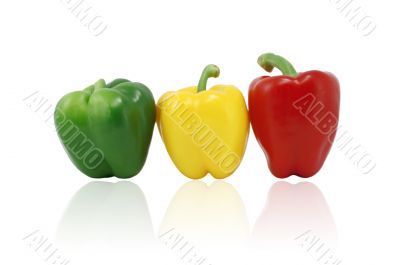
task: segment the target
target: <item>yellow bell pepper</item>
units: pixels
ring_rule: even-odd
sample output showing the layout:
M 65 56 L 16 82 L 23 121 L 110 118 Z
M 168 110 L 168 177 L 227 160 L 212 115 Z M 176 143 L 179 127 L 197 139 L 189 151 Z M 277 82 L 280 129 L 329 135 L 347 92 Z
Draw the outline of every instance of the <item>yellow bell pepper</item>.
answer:
M 233 173 L 241 162 L 246 147 L 249 129 L 249 119 L 245 101 L 243 96 L 239 89 L 233 86 L 223 85 L 218 85 L 206 90 L 208 77 L 219 77 L 219 68 L 214 65 L 207 65 L 202 74 L 198 86 L 190 87 L 173 92 L 167 92 L 160 98 L 157 104 L 157 123 L 161 137 L 172 160 L 182 174 L 192 179 L 198 179 L 203 177 L 208 173 L 218 179 L 226 178 Z

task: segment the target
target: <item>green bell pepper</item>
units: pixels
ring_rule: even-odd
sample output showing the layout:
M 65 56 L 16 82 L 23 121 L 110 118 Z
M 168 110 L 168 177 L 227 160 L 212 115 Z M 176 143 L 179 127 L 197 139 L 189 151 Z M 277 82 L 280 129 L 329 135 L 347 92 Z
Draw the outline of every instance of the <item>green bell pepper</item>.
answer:
M 54 117 L 55 124 L 58 135 L 68 155 L 77 168 L 89 177 L 100 178 L 115 176 L 119 178 L 129 178 L 139 173 L 145 162 L 151 140 L 156 118 L 155 102 L 152 93 L 145 85 L 124 79 L 117 79 L 106 85 L 105 81 L 101 79 L 94 84 L 81 91 L 75 91 L 64 96 L 57 104 Z

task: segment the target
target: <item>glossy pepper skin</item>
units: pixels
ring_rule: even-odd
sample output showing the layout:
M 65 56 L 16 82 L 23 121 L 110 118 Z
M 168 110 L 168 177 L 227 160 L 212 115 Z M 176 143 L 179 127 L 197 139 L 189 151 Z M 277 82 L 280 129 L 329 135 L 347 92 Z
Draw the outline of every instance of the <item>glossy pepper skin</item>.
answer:
M 145 162 L 152 136 L 156 117 L 155 101 L 151 92 L 145 85 L 124 79 L 117 79 L 108 84 L 101 80 L 81 91 L 75 91 L 64 96 L 57 104 L 54 118 L 58 135 L 70 159 L 80 171 L 90 177 L 101 178 L 115 176 L 119 178 L 129 178 L 139 173 Z
M 167 92 L 160 98 L 157 104 L 157 123 L 161 137 L 172 160 L 181 173 L 191 179 L 199 179 L 210 173 L 214 178 L 221 179 L 227 177 L 233 173 L 239 165 L 244 154 L 247 142 L 249 127 L 248 111 L 242 93 L 235 86 L 217 85 L 205 91 L 208 77 L 219 77 L 219 68 L 214 65 L 208 65 L 204 70 L 198 86 L 190 87 L 173 92 Z
M 284 178 L 294 175 L 306 178 L 315 175 L 321 168 L 329 152 L 336 133 L 339 114 L 340 92 L 338 80 L 331 73 L 318 71 L 310 71 L 302 73 L 297 73 L 291 64 L 282 57 L 268 53 L 260 56 L 257 63 L 270 73 L 275 67 L 282 71 L 283 76 L 263 76 L 256 79 L 251 83 L 249 91 L 249 113 L 252 127 L 256 137 L 267 158 L 268 165 L 273 175 L 279 178 Z

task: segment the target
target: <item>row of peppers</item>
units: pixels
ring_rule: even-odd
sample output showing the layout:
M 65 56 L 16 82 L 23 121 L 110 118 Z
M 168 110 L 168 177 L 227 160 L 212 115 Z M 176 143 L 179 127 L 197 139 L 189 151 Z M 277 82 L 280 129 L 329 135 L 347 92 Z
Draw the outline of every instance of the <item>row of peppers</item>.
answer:
M 302 177 L 311 177 L 320 170 L 330 150 L 337 129 L 340 99 L 339 83 L 335 76 L 329 72 L 313 71 L 298 73 L 290 63 L 283 57 L 268 52 L 259 57 L 258 64 L 269 73 L 275 68 L 283 72 L 281 76 L 263 76 L 256 79 L 250 85 L 248 99 L 248 110 L 242 94 L 238 88 L 228 85 L 218 85 L 206 90 L 207 80 L 211 77 L 219 77 L 219 68 L 214 65 L 205 66 L 198 85 L 163 94 L 156 105 L 150 90 L 143 84 L 123 79 L 117 79 L 107 84 L 102 79 L 81 91 L 75 91 L 64 96 L 57 104 L 54 117 L 57 133 L 68 155 L 77 168 L 86 175 L 95 178 L 113 177 L 128 178 L 138 174 L 144 165 L 149 148 L 155 123 L 157 123 L 159 131 L 171 159 L 183 175 L 193 179 L 200 179 L 209 173 L 214 177 L 220 179 L 231 175 L 238 167 L 242 159 L 246 148 L 250 124 L 259 143 L 267 158 L 269 168 L 275 177 L 284 178 L 294 175 Z

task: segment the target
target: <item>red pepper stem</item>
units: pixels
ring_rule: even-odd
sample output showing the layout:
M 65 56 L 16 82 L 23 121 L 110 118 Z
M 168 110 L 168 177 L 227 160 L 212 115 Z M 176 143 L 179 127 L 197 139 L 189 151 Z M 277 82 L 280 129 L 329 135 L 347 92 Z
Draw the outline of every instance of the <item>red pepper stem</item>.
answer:
M 101 89 L 101 88 L 105 88 L 106 86 L 105 80 L 103 79 L 101 79 L 97 81 L 94 85 L 94 90 Z
M 272 72 L 273 68 L 277 68 L 281 71 L 283 75 L 294 77 L 298 75 L 298 74 L 292 64 L 284 58 L 278 55 L 276 55 L 272 53 L 266 53 L 259 56 L 258 60 L 258 64 L 264 69 L 269 72 Z
M 219 76 L 220 70 L 217 65 L 210 64 L 205 67 L 200 78 L 197 88 L 197 92 L 205 91 L 206 89 L 208 78 L 213 77 L 213 78 L 217 78 Z

